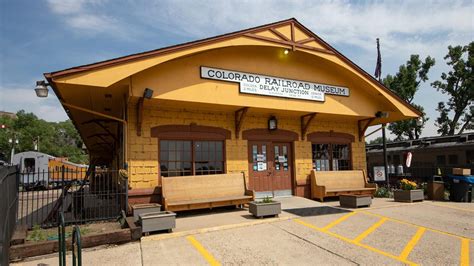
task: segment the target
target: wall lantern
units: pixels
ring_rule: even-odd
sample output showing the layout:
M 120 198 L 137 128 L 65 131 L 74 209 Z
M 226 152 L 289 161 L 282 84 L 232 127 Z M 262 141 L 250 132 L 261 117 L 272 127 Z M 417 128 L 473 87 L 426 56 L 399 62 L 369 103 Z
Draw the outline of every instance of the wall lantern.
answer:
M 387 118 L 389 117 L 389 113 L 387 112 L 379 111 L 374 115 L 378 118 Z
M 153 91 L 154 92 L 152 89 L 146 88 L 144 91 L 143 97 L 147 99 L 151 99 L 153 95 Z
M 44 98 L 48 96 L 48 89 L 47 87 L 49 84 L 42 80 L 43 81 L 36 81 L 36 86 L 35 90 L 37 97 L 39 97 Z
M 288 49 L 285 49 L 283 53 L 285 54 L 283 55 L 288 55 L 289 51 Z
M 277 121 L 276 117 L 275 116 L 271 116 L 268 121 L 268 129 L 271 130 L 276 130 L 278 128 Z

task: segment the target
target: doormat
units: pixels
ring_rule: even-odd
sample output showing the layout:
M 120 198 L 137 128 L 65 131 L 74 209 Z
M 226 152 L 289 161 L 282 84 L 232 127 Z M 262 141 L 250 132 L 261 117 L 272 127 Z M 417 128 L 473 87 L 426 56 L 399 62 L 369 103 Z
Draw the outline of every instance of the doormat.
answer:
M 284 209 L 283 211 L 299 216 L 304 217 L 316 216 L 333 214 L 346 213 L 350 212 L 352 211 L 332 207 L 326 206 L 323 206 L 319 207 L 308 207 L 304 208 Z

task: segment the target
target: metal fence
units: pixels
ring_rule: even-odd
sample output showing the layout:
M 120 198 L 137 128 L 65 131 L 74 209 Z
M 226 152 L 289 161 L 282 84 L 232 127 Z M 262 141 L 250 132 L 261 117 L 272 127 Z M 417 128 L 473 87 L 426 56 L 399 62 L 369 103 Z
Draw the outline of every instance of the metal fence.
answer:
M 0 265 L 8 265 L 9 259 L 9 250 L 11 238 L 15 229 L 18 198 L 17 188 L 18 186 L 18 172 L 16 166 L 5 167 L 7 166 L 0 166 Z
M 57 217 L 60 211 L 64 213 L 65 220 L 66 224 L 76 224 L 94 221 L 116 219 L 120 214 L 121 210 L 127 210 L 128 181 L 125 173 L 114 170 L 73 168 L 63 168 L 46 171 L 25 172 L 19 173 L 19 184 L 18 188 L 19 194 L 18 216 L 17 217 L 19 224 L 25 224 L 30 228 L 36 225 L 45 228 L 54 227 L 58 225 Z

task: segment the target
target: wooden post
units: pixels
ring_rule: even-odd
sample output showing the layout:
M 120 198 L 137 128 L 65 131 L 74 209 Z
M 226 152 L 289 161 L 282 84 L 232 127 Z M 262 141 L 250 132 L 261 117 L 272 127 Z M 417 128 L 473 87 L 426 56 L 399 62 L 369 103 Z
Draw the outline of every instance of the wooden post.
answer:
M 309 114 L 301 116 L 300 120 L 301 124 L 301 140 L 304 140 L 308 129 L 311 122 L 314 118 L 316 115 L 316 113 L 313 113 Z M 305 121 L 305 118 L 308 117 L 307 121 Z
M 140 97 L 138 101 L 137 108 L 137 122 L 136 127 L 137 125 L 137 136 L 141 136 L 142 127 L 143 117 L 143 110 L 144 98 L 142 97 Z
M 236 139 L 239 139 L 239 135 L 242 125 L 244 119 L 249 108 L 247 107 L 245 107 L 240 109 L 235 112 L 235 133 Z

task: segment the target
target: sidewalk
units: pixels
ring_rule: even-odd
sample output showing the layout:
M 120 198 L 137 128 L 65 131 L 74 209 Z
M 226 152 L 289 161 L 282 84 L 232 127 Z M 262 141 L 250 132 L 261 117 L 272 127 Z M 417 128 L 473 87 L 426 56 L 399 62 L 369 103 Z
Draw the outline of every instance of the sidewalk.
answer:
M 308 265 L 317 263 L 336 264 L 397 264 L 401 263 L 458 264 L 462 261 L 474 264 L 474 204 L 445 202 L 397 203 L 390 199 L 374 199 L 372 207 L 354 210 L 339 208 L 338 200 L 322 203 L 298 197 L 278 198 L 282 203 L 283 213 L 277 218 L 256 219 L 250 216 L 246 209 L 204 210 L 178 215 L 176 230 L 172 234 L 164 233 L 143 237 L 141 241 L 118 246 L 83 250 L 83 265 L 203 265 L 219 263 L 244 264 L 291 264 Z M 58 266 L 58 258 L 55 254 L 47 258 L 39 258 L 15 265 L 37 265 L 41 263 Z M 72 261 L 69 255 L 67 260 Z

